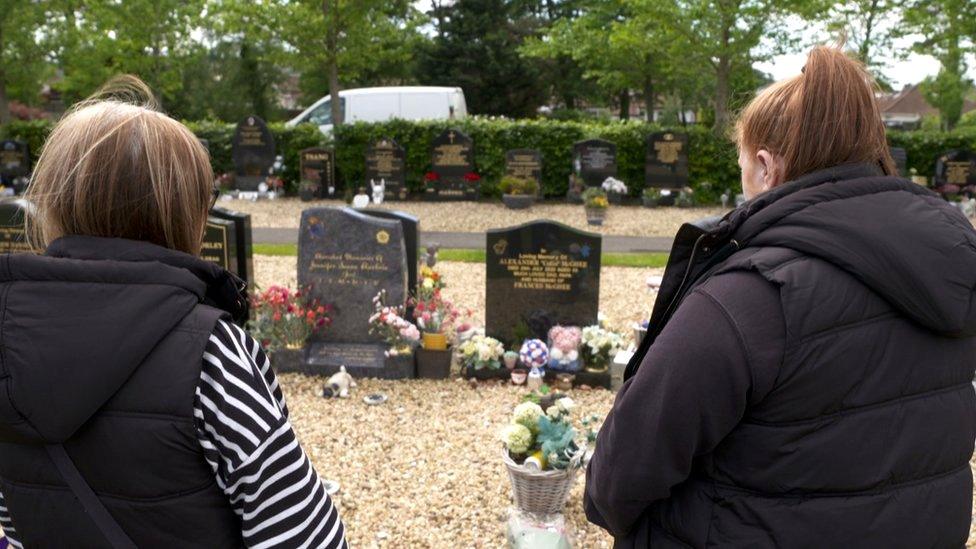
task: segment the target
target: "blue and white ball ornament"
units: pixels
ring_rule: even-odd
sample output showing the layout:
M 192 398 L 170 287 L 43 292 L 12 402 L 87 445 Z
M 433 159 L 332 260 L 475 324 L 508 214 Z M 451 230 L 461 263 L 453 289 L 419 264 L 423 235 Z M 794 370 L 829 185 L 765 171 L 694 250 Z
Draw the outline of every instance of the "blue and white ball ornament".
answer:
M 520 361 L 525 367 L 530 368 L 536 367 L 543 368 L 549 363 L 549 351 L 546 343 L 538 339 L 531 339 L 524 341 L 519 354 Z

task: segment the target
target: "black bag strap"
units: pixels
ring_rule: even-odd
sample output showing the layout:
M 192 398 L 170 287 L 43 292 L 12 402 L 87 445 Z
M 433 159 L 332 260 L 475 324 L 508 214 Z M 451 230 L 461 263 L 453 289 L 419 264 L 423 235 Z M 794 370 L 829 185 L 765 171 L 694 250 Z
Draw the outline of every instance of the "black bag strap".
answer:
M 78 470 L 62 444 L 45 445 L 47 452 L 63 478 L 82 505 L 86 513 L 94 522 L 113 548 L 120 549 L 136 549 L 136 545 L 123 530 L 116 520 L 112 517 Z

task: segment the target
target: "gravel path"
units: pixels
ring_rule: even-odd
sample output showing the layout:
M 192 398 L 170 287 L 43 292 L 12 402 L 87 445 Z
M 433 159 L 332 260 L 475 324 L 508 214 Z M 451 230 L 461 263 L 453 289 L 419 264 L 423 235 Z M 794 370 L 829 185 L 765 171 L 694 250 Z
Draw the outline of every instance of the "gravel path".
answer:
M 583 206 L 557 203 L 535 205 L 529 210 L 509 210 L 499 202 L 393 202 L 382 204 L 379 208 L 400 210 L 420 218 L 422 231 L 483 232 L 488 229 L 507 227 L 539 219 L 551 219 L 580 229 L 607 234 L 637 236 L 673 236 L 682 223 L 726 212 L 721 208 L 662 208 L 648 209 L 635 206 L 611 206 L 606 223 L 601 227 L 587 226 Z M 228 200 L 219 202 L 221 206 L 251 214 L 253 227 L 298 228 L 301 210 L 318 206 L 344 206 L 344 202 L 332 201 L 302 202 L 296 198 L 285 199 L 256 201 Z

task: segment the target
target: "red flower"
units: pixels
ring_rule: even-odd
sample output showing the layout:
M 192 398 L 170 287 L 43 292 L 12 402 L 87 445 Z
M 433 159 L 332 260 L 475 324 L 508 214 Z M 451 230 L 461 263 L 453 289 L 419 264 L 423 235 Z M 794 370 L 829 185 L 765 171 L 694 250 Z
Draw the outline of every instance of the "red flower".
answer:
M 479 174 L 472 172 L 468 173 L 464 175 L 464 180 L 471 182 L 479 181 L 481 178 Z
M 424 180 L 430 182 L 439 180 L 440 178 L 439 174 L 431 171 L 432 172 L 427 172 L 424 177 Z

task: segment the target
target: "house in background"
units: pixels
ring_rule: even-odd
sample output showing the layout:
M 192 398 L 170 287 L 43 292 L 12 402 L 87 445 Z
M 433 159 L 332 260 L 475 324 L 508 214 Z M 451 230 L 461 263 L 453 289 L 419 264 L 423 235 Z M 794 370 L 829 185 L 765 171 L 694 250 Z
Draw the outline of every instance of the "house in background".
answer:
M 909 130 L 918 129 L 921 125 L 922 119 L 928 116 L 938 116 L 939 111 L 928 103 L 921 91 L 918 84 L 913 84 L 907 86 L 897 93 L 879 96 L 879 104 L 883 120 L 886 126 L 890 128 Z M 966 99 L 963 105 L 963 113 L 976 110 L 976 102 Z

